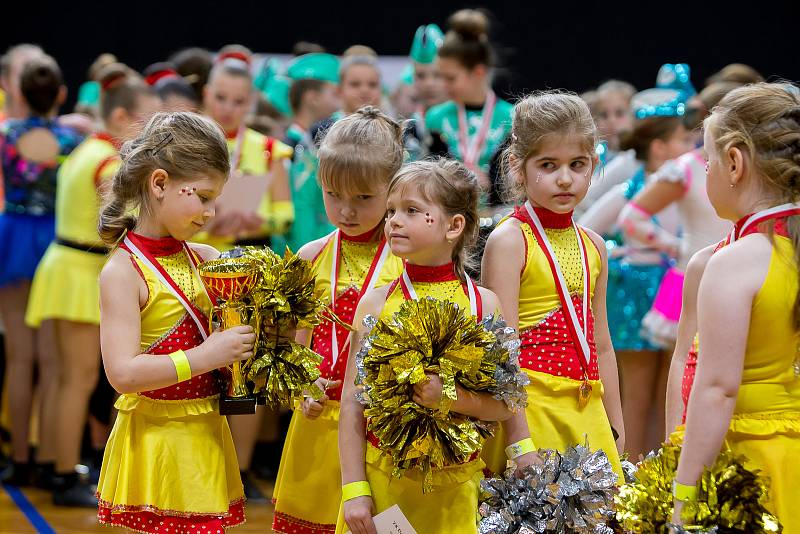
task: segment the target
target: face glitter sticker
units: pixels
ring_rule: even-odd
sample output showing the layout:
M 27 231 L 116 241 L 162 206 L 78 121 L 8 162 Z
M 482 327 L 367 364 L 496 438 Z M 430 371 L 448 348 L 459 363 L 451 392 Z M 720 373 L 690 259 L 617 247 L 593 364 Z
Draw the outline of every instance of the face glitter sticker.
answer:
M 434 220 L 430 213 L 427 213 L 425 214 L 426 218 L 427 219 L 425 219 L 428 226 L 432 226 L 434 222 Z
M 182 187 L 179 192 L 179 194 L 186 194 L 187 196 L 191 196 L 192 194 L 196 192 L 197 188 L 195 187 Z

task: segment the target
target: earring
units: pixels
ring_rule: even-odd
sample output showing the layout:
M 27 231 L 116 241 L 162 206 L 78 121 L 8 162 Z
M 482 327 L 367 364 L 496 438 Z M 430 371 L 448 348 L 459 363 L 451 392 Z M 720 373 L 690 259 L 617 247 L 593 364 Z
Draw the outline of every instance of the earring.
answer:
M 453 240 L 451 239 L 447 239 L 448 244 L 452 244 L 453 242 Z

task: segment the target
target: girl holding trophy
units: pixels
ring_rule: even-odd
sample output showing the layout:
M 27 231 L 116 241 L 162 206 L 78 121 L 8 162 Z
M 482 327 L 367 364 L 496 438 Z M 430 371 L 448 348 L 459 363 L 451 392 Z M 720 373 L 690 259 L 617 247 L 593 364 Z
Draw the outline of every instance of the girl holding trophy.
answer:
M 99 234 L 108 246 L 119 245 L 100 275 L 101 316 L 100 325 L 102 352 L 109 381 L 121 395 L 116 404 L 119 413 L 106 448 L 98 489 L 100 523 L 143 532 L 217 532 L 244 522 L 244 497 L 235 451 L 227 421 L 218 412 L 219 385 L 211 371 L 252 356 L 255 335 L 250 325 L 209 333 L 207 317 L 213 305 L 197 273 L 197 263 L 218 257 L 216 249 L 186 242 L 214 216 L 214 206 L 231 168 L 224 135 L 214 123 L 193 113 L 160 113 L 152 118 L 138 137 L 121 148 L 121 166 L 113 179 L 110 194 L 100 216 Z

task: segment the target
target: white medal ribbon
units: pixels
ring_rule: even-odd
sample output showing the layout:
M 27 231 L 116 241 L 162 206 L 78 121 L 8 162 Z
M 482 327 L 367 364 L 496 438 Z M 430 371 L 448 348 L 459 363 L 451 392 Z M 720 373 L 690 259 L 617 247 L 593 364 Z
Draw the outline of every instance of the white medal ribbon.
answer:
M 186 310 L 197 326 L 204 341 L 208 338 L 207 327 L 203 321 L 201 321 L 190 304 L 184 297 L 163 275 L 160 271 L 130 239 L 125 235 L 124 242 L 128 248 L 156 277 L 178 300 Z M 185 254 L 187 254 L 193 275 L 199 280 L 204 292 L 208 295 L 201 278 L 200 278 L 188 247 L 184 241 L 183 245 Z
M 528 200 L 525 207 L 529 216 L 541 237 L 544 252 L 553 260 L 556 282 L 565 298 L 568 318 L 575 327 L 581 351 L 588 369 L 591 358 L 591 353 L 587 339 L 588 321 L 589 274 L 586 268 L 586 256 L 585 245 L 577 225 L 573 220 L 572 225 L 578 240 L 581 259 L 581 268 L 583 272 L 583 308 L 582 312 L 583 320 L 583 327 L 579 322 L 575 308 L 570 295 L 569 289 L 549 240 L 539 219 Z

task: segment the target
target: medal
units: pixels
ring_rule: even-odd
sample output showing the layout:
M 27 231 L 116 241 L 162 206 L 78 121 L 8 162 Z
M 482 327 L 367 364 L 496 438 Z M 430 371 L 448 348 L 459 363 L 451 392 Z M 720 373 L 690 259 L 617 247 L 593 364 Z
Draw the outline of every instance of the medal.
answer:
M 593 388 L 585 374 L 584 375 L 584 379 L 579 388 L 578 399 L 578 408 L 583 409 L 588 403 L 591 398 Z

